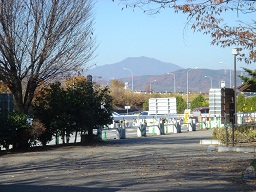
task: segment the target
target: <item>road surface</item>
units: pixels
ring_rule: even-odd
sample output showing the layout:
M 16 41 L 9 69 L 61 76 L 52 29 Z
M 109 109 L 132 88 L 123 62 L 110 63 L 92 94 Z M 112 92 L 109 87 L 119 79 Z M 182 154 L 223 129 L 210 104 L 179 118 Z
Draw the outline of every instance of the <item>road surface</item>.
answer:
M 200 139 L 211 139 L 211 130 L 207 131 L 198 131 L 167 135 L 155 136 L 151 136 L 144 138 L 130 138 L 118 140 L 109 140 L 105 141 L 101 144 L 93 146 L 69 146 L 41 151 L 10 154 L 0 156 L 0 191 L 3 192 L 107 192 L 128 191 L 152 191 L 175 192 L 219 192 L 253 191 L 253 186 L 246 184 L 243 178 L 243 173 L 255 155 L 248 153 L 236 153 L 232 152 L 222 153 L 207 150 L 208 146 L 199 144 Z

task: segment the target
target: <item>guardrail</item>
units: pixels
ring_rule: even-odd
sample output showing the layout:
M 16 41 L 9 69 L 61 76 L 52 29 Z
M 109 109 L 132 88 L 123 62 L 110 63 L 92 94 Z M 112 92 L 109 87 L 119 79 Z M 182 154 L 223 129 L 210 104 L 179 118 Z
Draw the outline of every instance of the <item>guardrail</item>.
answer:
M 126 132 L 131 129 L 135 131 L 137 137 L 145 137 L 149 135 L 153 136 L 154 135 L 162 135 L 176 133 L 180 133 L 182 132 L 182 128 L 185 124 L 187 126 L 187 130 L 190 131 L 196 131 L 196 126 L 195 122 L 191 119 L 189 123 L 184 123 L 179 120 L 176 120 L 170 123 L 166 122 L 168 121 L 156 122 L 156 121 L 148 123 L 144 121 L 145 122 L 138 124 L 140 125 L 132 126 L 126 126 L 125 122 L 123 122 L 112 128 L 102 128 L 98 130 L 98 136 L 100 140 L 107 140 L 108 138 L 108 134 L 113 134 L 114 131 L 116 135 L 114 138 L 117 139 L 125 139 L 127 136 Z

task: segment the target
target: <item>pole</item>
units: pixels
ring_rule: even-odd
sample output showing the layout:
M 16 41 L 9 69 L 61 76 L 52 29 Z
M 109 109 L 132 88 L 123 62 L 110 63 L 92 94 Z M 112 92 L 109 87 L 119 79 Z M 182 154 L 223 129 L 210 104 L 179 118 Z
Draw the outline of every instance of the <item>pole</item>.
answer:
M 237 117 L 236 112 L 236 56 L 237 56 L 235 53 L 234 58 L 234 124 L 238 123 L 237 122 L 237 120 L 236 115 Z
M 208 76 L 205 76 L 206 78 L 210 78 L 211 86 L 212 89 L 212 77 Z
M 234 148 L 234 139 L 235 129 L 235 125 L 237 121 L 236 116 L 237 118 L 236 111 L 236 56 L 238 55 L 234 54 L 234 100 L 233 98 L 234 106 L 234 115 L 233 119 L 234 118 L 233 122 L 232 131 L 232 145 Z
M 174 79 L 174 93 L 176 93 L 176 88 L 175 75 L 174 73 L 166 73 L 169 74 L 173 75 Z
M 191 69 L 191 68 L 187 70 L 187 109 L 189 109 L 189 105 L 188 96 L 188 74 Z
M 232 87 L 232 77 L 231 79 L 232 74 L 231 76 L 232 72 L 231 65 L 227 63 L 219 62 L 220 64 L 224 63 L 222 64 L 227 64 L 229 66 L 230 74 L 229 80 L 230 86 L 231 89 Z
M 231 66 L 230 69 L 230 88 L 232 88 L 231 79 Z
M 174 93 L 176 93 L 176 86 L 175 73 L 174 76 Z
M 132 92 L 134 90 L 133 87 L 133 71 L 131 69 L 125 68 L 123 69 L 125 70 L 129 70 L 131 72 L 132 84 Z
M 150 93 L 152 93 L 151 83 L 156 81 L 155 79 L 154 81 L 150 81 Z
M 187 70 L 187 109 L 189 109 L 189 105 L 188 96 L 189 91 L 188 93 L 188 75 L 189 71 L 193 68 L 191 68 Z M 198 69 L 198 67 L 197 67 L 193 69 Z
M 234 99 L 233 97 L 234 107 L 234 114 L 233 119 L 232 134 L 232 144 L 234 148 L 234 138 L 235 126 L 237 122 L 237 115 L 236 111 L 237 113 L 236 106 L 236 94 L 237 96 L 236 91 L 237 93 L 236 88 L 237 90 L 236 85 L 236 75 L 237 77 L 236 72 L 236 58 L 239 53 L 239 48 L 234 48 L 232 49 L 232 53 L 234 56 L 234 97 L 233 95 Z

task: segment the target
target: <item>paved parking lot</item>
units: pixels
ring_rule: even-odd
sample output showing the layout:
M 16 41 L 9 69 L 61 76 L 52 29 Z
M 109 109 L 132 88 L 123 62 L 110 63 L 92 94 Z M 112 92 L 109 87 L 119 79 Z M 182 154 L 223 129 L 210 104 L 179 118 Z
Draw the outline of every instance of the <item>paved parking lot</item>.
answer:
M 213 192 L 226 191 L 254 191 L 253 185 L 247 185 L 243 178 L 243 174 L 250 161 L 254 158 L 254 154 L 248 153 L 237 153 L 231 152 L 219 153 L 215 151 L 207 151 L 207 145 L 200 145 L 199 141 L 203 139 L 211 139 L 211 130 L 206 131 L 198 131 L 167 135 L 156 136 L 152 136 L 144 138 L 130 138 L 118 140 L 109 140 L 94 146 L 69 146 L 42 151 L 10 154 L 0 156 L 0 192 L 7 192 L 83 192 L 87 191 L 91 192 L 98 191 L 108 192 L 117 191 L 184 191 Z

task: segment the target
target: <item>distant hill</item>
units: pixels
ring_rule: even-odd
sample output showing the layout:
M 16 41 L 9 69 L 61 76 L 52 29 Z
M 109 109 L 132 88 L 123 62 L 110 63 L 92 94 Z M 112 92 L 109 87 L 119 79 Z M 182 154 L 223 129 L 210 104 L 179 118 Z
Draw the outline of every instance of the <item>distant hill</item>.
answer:
M 151 81 L 151 85 L 152 91 L 161 92 L 174 92 L 174 79 L 173 73 L 175 75 L 175 86 L 176 92 L 182 93 L 186 94 L 187 88 L 187 69 L 182 69 L 175 71 L 170 74 L 165 73 L 160 75 L 156 75 L 134 76 L 134 91 L 146 91 L 150 86 Z M 230 89 L 230 78 L 229 71 L 222 69 L 218 70 L 204 69 L 194 69 L 189 72 L 188 79 L 188 88 L 189 92 L 198 92 L 207 93 L 211 87 L 211 78 L 212 80 L 212 88 L 220 88 L 221 81 L 225 81 L 226 87 Z M 121 78 L 117 80 L 124 82 L 128 82 L 130 89 L 131 87 L 131 77 L 127 77 L 125 78 Z M 232 70 L 231 83 L 231 87 L 235 86 L 234 85 L 234 78 L 233 80 L 234 75 Z M 97 80 L 98 83 L 107 85 L 107 80 Z M 241 79 L 237 76 L 237 86 L 242 85 Z M 241 74 L 242 71 L 237 71 L 237 74 Z
M 134 78 L 135 76 L 154 75 L 160 75 L 165 73 L 170 72 L 176 71 L 183 68 L 177 65 L 171 63 L 163 62 L 159 60 L 152 58 L 141 56 L 143 57 L 129 57 L 117 63 L 111 64 L 107 64 L 102 66 L 98 66 L 92 69 L 90 69 L 84 74 L 86 75 L 91 74 L 89 75 L 96 76 L 101 76 L 103 81 L 103 79 L 107 80 L 111 78 L 119 79 L 120 78 L 131 77 L 131 73 L 132 71 Z M 124 70 L 124 68 L 131 69 L 129 70 Z
M 131 71 L 132 69 L 134 84 L 134 91 L 146 91 L 151 84 L 152 91 L 161 92 L 174 92 L 174 74 L 175 76 L 175 86 L 176 92 L 185 93 L 186 95 L 187 87 L 187 70 L 177 65 L 170 63 L 163 62 L 156 59 L 145 57 L 129 57 L 117 63 L 112 64 L 108 64 L 101 66 L 96 67 L 87 71 L 85 75 L 89 74 L 93 76 L 93 80 L 100 84 L 105 85 L 109 84 L 112 79 L 117 79 L 123 82 L 127 82 L 130 89 L 132 84 Z M 188 79 L 188 92 L 208 92 L 211 87 L 211 79 L 212 81 L 212 88 L 220 88 L 220 81 L 226 81 L 226 87 L 229 88 L 230 86 L 230 75 L 229 70 L 223 69 L 218 70 L 202 69 L 193 69 L 189 72 Z M 231 79 L 231 87 L 233 87 L 234 79 L 234 75 L 233 70 L 231 70 L 232 74 Z M 237 86 L 242 85 L 241 79 L 237 76 Z M 243 72 L 238 70 L 236 74 L 240 74 Z M 131 69 L 129 70 L 124 70 L 124 68 Z M 168 72 L 173 74 L 167 74 Z M 103 78 L 98 78 L 100 76 Z

